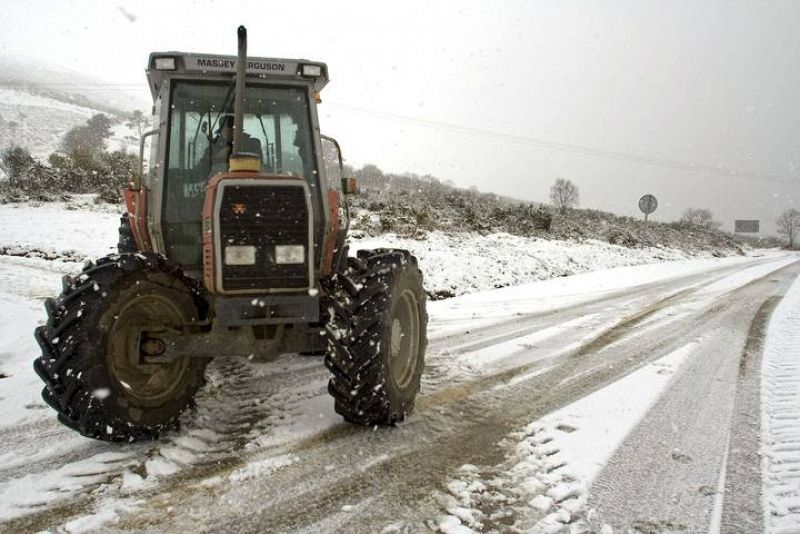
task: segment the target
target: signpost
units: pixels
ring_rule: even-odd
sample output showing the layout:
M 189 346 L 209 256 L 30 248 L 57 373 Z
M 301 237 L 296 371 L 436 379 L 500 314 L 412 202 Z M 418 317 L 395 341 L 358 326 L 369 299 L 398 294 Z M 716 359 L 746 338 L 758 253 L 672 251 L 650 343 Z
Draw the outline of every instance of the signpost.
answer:
M 658 206 L 658 202 L 655 196 L 651 194 L 646 194 L 639 199 L 639 208 L 644 214 L 644 220 L 647 221 L 648 219 L 648 215 L 652 213 L 656 210 Z
M 756 234 L 760 232 L 760 220 L 735 220 L 735 233 L 754 233 Z

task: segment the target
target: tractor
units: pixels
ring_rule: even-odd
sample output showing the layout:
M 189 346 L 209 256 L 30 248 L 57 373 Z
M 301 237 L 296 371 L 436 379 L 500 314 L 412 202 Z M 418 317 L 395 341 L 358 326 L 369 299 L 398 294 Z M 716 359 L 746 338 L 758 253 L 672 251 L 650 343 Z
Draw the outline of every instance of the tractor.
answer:
M 335 140 L 320 134 L 317 105 L 329 77 L 326 63 L 247 56 L 247 29 L 239 26 L 237 56 L 168 52 L 150 54 L 146 74 L 153 101 L 154 129 L 141 137 L 139 170 L 124 192 L 126 212 L 121 218 L 118 252 L 85 264 L 80 275 L 63 277 L 61 296 L 44 300 L 48 321 L 34 331 L 42 352 L 32 366 L 45 385 L 41 394 L 62 423 L 88 437 L 109 441 L 153 440 L 175 426 L 204 383 L 205 368 L 213 357 L 257 357 L 269 360 L 286 353 L 324 354 L 335 410 L 348 422 L 364 425 L 395 425 L 412 410 L 420 385 L 427 339 L 426 298 L 417 261 L 408 251 L 393 249 L 360 250 L 352 257 L 348 250 L 349 197 L 356 192 L 355 179 L 344 177 L 340 148 Z M 146 139 L 150 142 L 148 166 L 144 166 Z

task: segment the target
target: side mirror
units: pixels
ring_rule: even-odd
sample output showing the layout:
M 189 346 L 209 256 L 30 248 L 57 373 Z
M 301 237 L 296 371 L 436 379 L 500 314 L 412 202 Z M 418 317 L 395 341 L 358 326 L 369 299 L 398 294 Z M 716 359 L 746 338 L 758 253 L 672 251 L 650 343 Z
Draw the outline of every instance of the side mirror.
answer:
M 355 178 L 342 178 L 342 189 L 345 194 L 355 194 L 357 191 L 357 183 Z

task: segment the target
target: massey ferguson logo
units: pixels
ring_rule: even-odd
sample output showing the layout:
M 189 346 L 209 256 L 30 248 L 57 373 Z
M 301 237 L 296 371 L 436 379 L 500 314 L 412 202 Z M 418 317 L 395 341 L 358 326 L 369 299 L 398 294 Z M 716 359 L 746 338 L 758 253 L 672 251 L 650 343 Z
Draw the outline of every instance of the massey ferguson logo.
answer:
M 234 71 L 236 67 L 237 58 L 217 58 L 195 57 L 187 57 L 185 63 L 189 69 L 209 71 L 224 72 Z M 247 71 L 260 71 L 283 72 L 287 72 L 287 64 L 280 62 L 257 60 L 259 59 L 247 59 Z
M 247 207 L 245 204 L 241 203 L 235 203 L 232 208 L 235 215 L 242 215 L 246 213 Z

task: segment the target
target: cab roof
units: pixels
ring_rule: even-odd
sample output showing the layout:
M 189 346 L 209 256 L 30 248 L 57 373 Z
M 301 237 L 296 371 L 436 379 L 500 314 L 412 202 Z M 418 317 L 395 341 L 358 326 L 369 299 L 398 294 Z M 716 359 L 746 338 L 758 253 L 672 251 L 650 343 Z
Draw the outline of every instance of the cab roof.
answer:
M 150 54 L 146 71 L 151 95 L 155 101 L 165 79 L 184 75 L 199 76 L 211 79 L 230 80 L 235 74 L 237 56 L 176 52 L 155 52 Z M 248 78 L 268 79 L 276 81 L 291 80 L 313 81 L 315 91 L 320 92 L 329 81 L 327 65 L 323 63 L 301 59 L 292 59 L 253 57 L 248 57 L 246 74 Z M 319 67 L 319 75 L 304 75 L 305 66 Z M 155 60 L 161 60 L 157 66 Z

